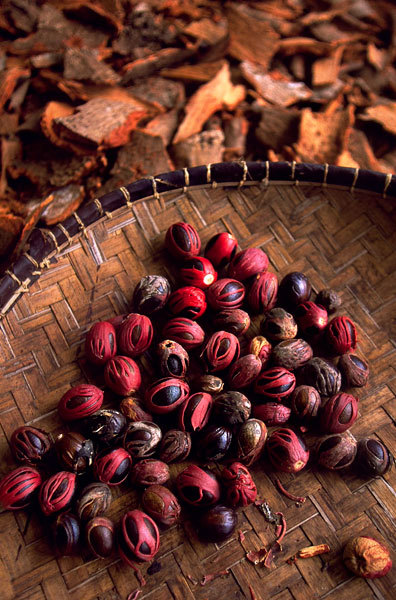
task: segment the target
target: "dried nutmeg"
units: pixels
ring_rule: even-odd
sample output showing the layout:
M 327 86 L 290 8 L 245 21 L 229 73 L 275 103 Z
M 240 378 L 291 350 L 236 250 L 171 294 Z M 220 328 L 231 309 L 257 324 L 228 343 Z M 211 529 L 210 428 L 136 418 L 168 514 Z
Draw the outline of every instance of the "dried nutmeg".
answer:
M 190 319 L 182 317 L 176 317 L 176 318 L 169 320 L 162 331 L 164 337 L 172 340 L 182 345 L 187 351 L 201 345 L 203 342 L 205 337 L 205 333 L 199 324 Z
M 199 536 L 203 541 L 208 542 L 220 543 L 229 538 L 234 532 L 237 522 L 237 512 L 231 508 L 219 504 L 210 508 L 201 515 L 198 522 L 198 532 Z
M 251 409 L 251 402 L 245 395 L 237 391 L 227 391 L 229 392 L 224 392 L 217 396 L 214 404 L 213 411 L 214 419 L 218 422 L 222 424 L 231 426 L 243 423 L 245 421 L 250 417 Z
M 351 319 L 345 316 L 341 316 L 339 317 L 334 317 L 328 324 L 326 328 L 326 341 L 330 351 L 336 355 L 343 355 L 351 350 L 355 350 L 357 345 L 357 334 L 355 325 Z
M 269 310 L 261 324 L 262 333 L 272 341 L 280 341 L 293 338 L 296 336 L 298 327 L 293 315 L 282 308 L 277 307 Z
M 159 485 L 150 485 L 143 493 L 141 501 L 143 510 L 148 514 L 158 523 L 165 526 L 171 526 L 179 521 L 181 509 L 180 505 L 174 494 L 166 487 Z
M 228 268 L 228 276 L 239 281 L 244 281 L 254 276 L 267 270 L 269 262 L 268 257 L 264 251 L 256 247 L 252 247 L 244 250 L 235 255 Z
M 45 454 L 48 452 L 51 446 L 50 438 L 46 432 L 37 428 L 29 426 L 22 426 L 13 431 L 12 436 L 11 435 L 10 445 L 14 458 L 19 462 L 34 465 L 40 463 Z
M 303 272 L 291 272 L 284 277 L 280 283 L 278 293 L 279 304 L 284 307 L 292 310 L 295 306 L 310 299 L 311 292 L 311 284 Z
M 295 388 L 296 380 L 295 376 L 293 373 L 282 367 L 273 367 L 273 368 L 262 371 L 255 381 L 254 391 L 262 397 L 266 401 L 271 400 L 281 402 L 291 394 Z
M 55 549 L 58 556 L 70 556 L 74 554 L 78 548 L 80 536 L 80 527 L 78 519 L 73 514 L 66 512 L 57 516 L 52 528 L 53 537 Z
M 262 363 L 260 359 L 253 354 L 247 354 L 239 359 L 231 365 L 228 375 L 228 384 L 231 389 L 241 389 L 249 386 L 256 379 L 262 368 Z
M 189 397 L 185 403 L 181 407 L 179 413 L 179 426 L 183 431 L 194 432 L 201 430 L 207 423 L 213 406 L 213 398 L 208 392 L 197 392 Z
M 235 237 L 231 234 L 227 232 L 222 232 L 213 236 L 206 245 L 204 255 L 211 261 L 215 268 L 223 268 L 233 259 L 237 251 L 238 243 Z
M 115 448 L 110 450 L 106 449 L 101 452 L 95 457 L 93 470 L 95 479 L 96 478 L 103 483 L 113 486 L 121 484 L 128 477 L 132 464 L 132 458 L 128 451 L 123 448 Z
M 335 291 L 331 289 L 324 289 L 319 291 L 316 298 L 316 303 L 324 307 L 329 314 L 334 312 L 341 306 L 342 302 L 340 295 Z
M 309 452 L 302 438 L 289 428 L 281 428 L 274 431 L 270 436 L 267 443 L 267 450 L 270 461 L 275 469 L 285 472 L 297 472 L 305 467 L 309 459 Z
M 249 353 L 253 354 L 261 360 L 263 368 L 268 364 L 272 350 L 272 346 L 270 342 L 266 338 L 262 336 L 255 336 L 251 341 L 249 345 Z
M 131 482 L 137 485 L 144 486 L 149 486 L 154 484 L 161 485 L 167 482 L 170 477 L 169 467 L 165 462 L 155 459 L 149 458 L 140 461 L 134 465 L 131 471 Z
M 129 396 L 122 400 L 119 406 L 120 412 L 130 421 L 152 421 L 153 419 L 152 415 L 146 411 L 143 405 L 143 401 L 135 397 Z
M 343 552 L 343 559 L 346 567 L 356 575 L 369 579 L 382 577 L 388 573 L 392 566 L 392 562 L 389 550 L 383 544 L 368 536 L 353 537 L 346 545 Z
M 64 470 L 53 475 L 42 484 L 39 493 L 39 501 L 41 509 L 46 517 L 67 507 L 71 501 L 76 489 L 76 474 Z
M 103 365 L 116 354 L 117 350 L 116 341 L 116 332 L 114 326 L 110 323 L 106 321 L 102 321 L 94 324 L 87 333 L 85 343 L 85 354 L 90 363 L 97 365 Z
M 200 391 L 211 394 L 219 393 L 223 390 L 224 384 L 223 380 L 216 376 L 209 374 L 202 374 L 204 375 L 199 375 L 193 380 L 192 385 L 194 390 Z
M 204 347 L 200 355 L 200 357 L 209 372 L 214 372 L 223 370 L 229 366 L 233 361 L 238 359 L 240 350 L 239 342 L 236 336 L 225 331 L 218 331 L 211 335 Z
M 149 515 L 140 510 L 136 509 L 126 513 L 122 518 L 119 531 L 118 540 L 118 547 L 121 558 L 128 564 L 133 564 L 136 560 L 145 562 L 152 560 L 159 550 L 160 544 L 160 536 L 157 525 Z
M 215 474 L 206 469 L 201 468 L 194 464 L 190 464 L 187 468 L 180 472 L 175 481 L 176 490 L 180 498 L 185 502 L 191 505 L 200 507 L 209 506 L 217 502 L 220 497 L 220 486 Z
M 87 545 L 91 553 L 98 558 L 109 558 L 113 553 L 115 542 L 115 525 L 109 518 L 98 516 L 93 518 L 87 523 L 85 531 Z
M 209 260 L 199 256 L 185 261 L 182 265 L 179 272 L 181 280 L 184 284 L 206 290 L 210 286 L 217 280 L 217 273 Z
M 219 330 L 223 330 L 238 336 L 240 336 L 247 332 L 250 326 L 251 321 L 248 313 L 240 309 L 226 309 L 228 310 L 223 310 L 215 314 L 213 320 L 213 327 Z
M 284 340 L 273 347 L 271 358 L 272 364 L 291 370 L 295 370 L 302 366 L 313 357 L 313 351 L 310 345 L 305 340 L 294 338 L 295 339 Z
M 122 396 L 127 396 L 137 391 L 141 384 L 141 375 L 139 367 L 135 361 L 131 358 L 126 356 L 117 356 L 107 361 L 104 371 L 104 377 L 106 385 L 115 393 Z
M 145 315 L 131 312 L 118 328 L 117 333 L 118 350 L 120 354 L 133 358 L 142 354 L 148 349 L 152 341 L 153 335 L 153 327 L 149 318 Z
M 302 376 L 305 384 L 315 387 L 322 396 L 330 396 L 334 395 L 340 391 L 341 383 L 341 375 L 338 369 L 330 362 L 318 357 L 314 357 L 302 367 Z
M 59 462 L 66 468 L 76 473 L 83 473 L 92 465 L 94 454 L 94 449 L 92 441 L 86 438 L 82 434 L 75 432 L 67 432 L 58 435 L 55 441 L 55 448 Z
M 289 407 L 284 405 L 277 402 L 268 402 L 258 405 L 254 405 L 252 411 L 252 415 L 253 417 L 262 421 L 268 426 L 273 426 L 282 425 L 286 423 L 290 418 L 291 410 Z
M 300 421 L 307 424 L 313 421 L 313 420 L 318 414 L 321 404 L 321 399 L 318 391 L 313 386 L 301 385 L 296 387 L 291 396 L 291 408 L 294 416 Z
M 42 482 L 41 474 L 35 468 L 28 466 L 20 466 L 10 472 L 0 480 L 0 505 L 7 510 L 18 510 L 29 506 Z
M 71 421 L 81 419 L 91 415 L 97 411 L 101 406 L 103 402 L 103 391 L 94 385 L 90 384 L 80 384 L 67 391 L 62 397 L 58 405 L 58 411 L 61 418 L 65 421 Z
M 255 418 L 253 419 L 249 419 L 242 424 L 236 436 L 237 456 L 238 460 L 247 466 L 251 466 L 260 456 L 264 448 L 267 437 L 267 429 L 265 423 L 259 419 Z
M 190 258 L 199 254 L 201 247 L 201 240 L 194 226 L 184 222 L 173 223 L 168 229 L 165 238 L 165 245 L 167 249 L 175 258 L 184 260 L 185 259 Z
M 356 419 L 358 415 L 358 399 L 350 394 L 344 393 L 341 392 L 329 398 L 321 410 L 319 416 L 321 429 L 325 433 L 341 433 L 349 429 Z
M 76 509 L 77 515 L 81 521 L 87 521 L 95 517 L 103 515 L 108 509 L 110 506 L 112 498 L 111 490 L 105 483 L 94 482 L 84 487 L 77 502 Z
M 213 424 L 205 427 L 199 434 L 196 447 L 197 455 L 205 461 L 217 461 L 222 459 L 227 453 L 230 447 L 232 439 L 232 433 L 230 429 L 223 425 L 217 425 Z
M 245 507 L 254 502 L 257 496 L 257 488 L 247 467 L 241 463 L 235 461 L 225 467 L 222 472 L 222 480 L 226 490 L 226 497 L 227 503 L 234 507 Z
M 98 442 L 107 445 L 111 445 L 116 443 L 122 435 L 127 423 L 125 416 L 119 411 L 112 409 L 101 409 L 89 418 L 84 420 L 82 426 L 89 436 Z
M 176 290 L 170 295 L 167 307 L 171 314 L 175 316 L 187 318 L 194 320 L 198 319 L 199 317 L 203 315 L 207 308 L 206 296 L 204 291 L 198 287 L 186 286 Z
M 354 464 L 353 465 L 356 469 L 358 474 L 370 477 L 374 477 L 385 474 L 391 467 L 393 463 L 393 457 L 387 446 L 377 439 L 372 437 L 366 437 L 359 440 L 357 446 L 357 452 Z
M 319 465 L 331 470 L 337 470 L 345 468 L 352 464 L 355 458 L 357 450 L 357 443 L 354 437 L 348 432 L 340 434 L 333 434 L 320 439 L 316 447 L 316 458 Z
M 227 309 L 236 309 L 242 306 L 246 291 L 244 285 L 238 280 L 227 278 L 220 279 L 209 287 L 207 293 L 207 299 L 208 303 L 213 310 L 219 311 Z
M 147 275 L 142 278 L 136 286 L 133 295 L 133 305 L 138 313 L 146 315 L 150 315 L 156 311 L 164 307 L 168 300 L 171 291 L 169 281 L 165 277 L 157 275 Z
M 326 327 L 328 320 L 328 315 L 325 308 L 311 301 L 307 301 L 297 305 L 294 311 L 294 315 L 301 333 L 304 337 L 312 338 L 319 335 Z
M 146 389 L 145 398 L 145 404 L 149 411 L 156 414 L 163 414 L 168 413 L 174 410 L 187 399 L 189 392 L 189 386 L 185 381 L 177 378 L 167 377 L 155 381 Z
M 130 423 L 124 435 L 123 441 L 123 445 L 133 458 L 143 458 L 150 457 L 155 451 L 162 438 L 162 433 L 160 427 L 156 424 L 152 422 L 140 421 Z
M 340 357 L 338 364 L 338 367 L 341 372 L 342 378 L 347 386 L 358 387 L 364 387 L 367 383 L 369 372 L 369 367 L 367 362 L 354 354 L 345 354 Z
M 191 437 L 188 432 L 175 429 L 171 429 L 164 433 L 159 450 L 159 458 L 166 463 L 179 462 L 184 461 L 189 456 L 191 449 Z
M 159 361 L 160 370 L 163 377 L 169 377 L 184 378 L 187 372 L 189 365 L 189 356 L 186 350 L 178 343 L 172 340 L 164 340 L 158 345 L 157 350 Z
M 256 275 L 251 284 L 247 297 L 247 301 L 250 308 L 254 313 L 264 313 L 274 308 L 277 299 L 278 285 L 278 281 L 277 277 L 273 272 L 265 271 Z

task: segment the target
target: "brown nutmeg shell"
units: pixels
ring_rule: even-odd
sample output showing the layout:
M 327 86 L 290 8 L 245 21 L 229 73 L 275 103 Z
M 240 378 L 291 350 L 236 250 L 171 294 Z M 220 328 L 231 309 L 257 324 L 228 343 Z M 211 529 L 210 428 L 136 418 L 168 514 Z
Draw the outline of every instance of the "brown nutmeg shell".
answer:
M 341 372 L 329 361 L 318 357 L 314 357 L 302 367 L 302 377 L 305 384 L 315 387 L 322 396 L 332 396 L 338 393 L 341 387 Z
M 343 559 L 346 566 L 350 570 L 356 575 L 369 579 L 378 578 L 386 575 L 392 566 L 392 562 L 388 548 L 374 539 L 367 536 L 360 536 L 350 539 L 344 548 L 343 555 Z
M 218 330 L 223 330 L 238 336 L 240 336 L 247 332 L 250 326 L 251 321 L 248 313 L 241 309 L 225 309 L 215 314 L 213 321 L 214 328 Z
M 291 408 L 293 413 L 297 418 L 300 421 L 304 423 L 309 423 L 317 416 L 321 405 L 321 399 L 318 391 L 313 386 L 301 385 L 296 387 L 291 396 Z
M 272 341 L 280 341 L 294 338 L 297 333 L 298 327 L 293 315 L 282 308 L 277 307 L 269 310 L 261 324 L 261 330 L 264 336 L 268 338 Z
M 345 382 L 347 386 L 356 387 L 364 387 L 367 383 L 369 375 L 369 367 L 367 362 L 354 354 L 348 354 L 348 353 L 341 356 L 338 363 L 338 367 L 341 372 L 343 382 Z
M 191 449 L 191 436 L 188 432 L 175 429 L 171 429 L 164 433 L 160 446 L 159 455 L 160 460 L 166 463 L 180 462 L 184 460 L 189 456 Z
M 161 485 L 165 483 L 169 480 L 170 476 L 169 468 L 167 464 L 160 460 L 148 458 L 140 461 L 132 467 L 130 475 L 131 482 L 140 486 Z
M 148 514 L 158 523 L 165 526 L 171 526 L 179 521 L 181 509 L 180 505 L 174 494 L 167 488 L 161 485 L 151 485 L 143 492 L 142 499 L 142 509 Z
M 213 408 L 213 417 L 218 422 L 230 426 L 240 424 L 247 420 L 250 416 L 251 410 L 251 402 L 245 395 L 237 391 L 227 391 L 229 392 L 224 392 L 217 396 Z
M 262 368 L 262 363 L 260 359 L 253 354 L 248 354 L 238 359 L 235 363 L 233 363 L 229 369 L 228 376 L 228 383 L 230 388 L 238 390 L 250 386 L 259 374 Z
M 357 443 L 354 437 L 348 432 L 330 435 L 320 439 L 316 446 L 316 458 L 319 465 L 331 470 L 338 470 L 343 469 L 351 465 L 355 458 L 357 450 Z
M 267 436 L 267 428 L 264 422 L 256 418 L 254 419 L 249 419 L 242 424 L 238 432 L 236 437 L 237 455 L 237 459 L 245 465 L 250 466 L 259 458 L 263 451 Z
M 289 370 L 295 370 L 302 366 L 313 357 L 313 351 L 310 345 L 304 339 L 290 339 L 288 340 L 284 340 L 273 347 L 271 358 L 273 365 L 283 367 Z

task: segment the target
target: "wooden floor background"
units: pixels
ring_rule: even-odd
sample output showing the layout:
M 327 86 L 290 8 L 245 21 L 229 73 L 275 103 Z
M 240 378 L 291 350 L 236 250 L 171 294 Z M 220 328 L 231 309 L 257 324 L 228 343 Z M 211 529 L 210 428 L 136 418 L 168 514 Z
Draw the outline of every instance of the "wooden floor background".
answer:
M 173 281 L 174 275 L 163 251 L 164 233 L 171 223 L 184 219 L 197 227 L 204 245 L 214 233 L 227 229 L 237 236 L 241 247 L 260 246 L 268 253 L 271 268 L 281 277 L 292 269 L 306 272 L 315 290 L 330 286 L 342 294 L 343 312 L 358 322 L 359 342 L 358 353 L 370 361 L 371 375 L 367 388 L 358 391 L 360 415 L 351 432 L 357 437 L 374 434 L 395 452 L 396 334 L 396 205 L 393 201 L 358 192 L 354 194 L 330 188 L 276 185 L 268 187 L 201 189 L 167 197 L 165 208 L 157 200 L 136 203 L 133 209 L 96 225 L 88 234 L 88 240 L 81 237 L 65 250 L 0 323 L 0 423 L 2 430 L 0 456 L 2 476 L 14 466 L 8 444 L 13 429 L 27 422 L 55 433 L 62 428 L 56 409 L 60 397 L 72 385 L 89 380 L 98 381 L 84 359 L 82 347 L 85 332 L 94 321 L 127 311 L 135 283 L 146 273 L 166 274 Z M 308 600 L 312 598 L 332 600 L 394 599 L 396 595 L 396 566 L 386 577 L 371 582 L 354 576 L 343 567 L 340 554 L 344 543 L 354 535 L 367 534 L 386 542 L 394 554 L 396 539 L 395 467 L 383 478 L 364 480 L 351 473 L 337 474 L 310 467 L 297 475 L 275 474 L 258 463 L 252 470 L 261 498 L 267 500 L 273 509 L 285 513 L 289 532 L 271 570 L 248 563 L 237 533 L 221 546 L 200 544 L 188 520 L 162 534 L 159 555 L 160 571 L 148 577 L 140 598 L 194 600 L 239 600 L 250 597 L 249 584 L 259 600 Z M 88 556 L 55 558 L 40 517 L 23 512 L 0 512 L 1 598 L 25 600 L 123 600 L 139 586 L 134 573 L 118 559 L 94 560 Z M 238 528 L 245 533 L 244 549 L 257 549 L 274 541 L 274 529 L 254 506 L 239 512 Z M 138 494 L 126 484 L 113 489 L 114 500 L 108 516 L 118 519 L 125 511 L 138 505 Z M 289 564 L 285 561 L 303 546 L 328 542 L 330 554 Z M 280 495 L 272 483 L 276 475 L 292 493 L 309 497 L 300 507 Z M 205 586 L 193 583 L 204 575 L 229 568 L 229 574 Z M 146 358 L 142 362 L 151 374 Z M 173 475 L 182 467 L 172 467 Z

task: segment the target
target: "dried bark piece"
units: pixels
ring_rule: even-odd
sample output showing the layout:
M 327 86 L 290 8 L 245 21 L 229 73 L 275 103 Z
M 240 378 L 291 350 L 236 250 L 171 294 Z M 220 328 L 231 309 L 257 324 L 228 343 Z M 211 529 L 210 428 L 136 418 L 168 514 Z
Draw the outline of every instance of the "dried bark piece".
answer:
M 24 77 L 27 78 L 30 74 L 30 69 L 24 68 L 20 66 L 16 65 L 17 66 L 11 66 L 0 73 L 0 113 L 2 112 L 3 108 L 6 103 L 11 97 L 17 84 L 18 80 Z
M 390 102 L 378 103 L 376 106 L 368 107 L 363 115 L 360 115 L 360 118 L 367 120 L 374 121 L 381 124 L 385 130 L 395 135 L 396 135 L 396 102 L 388 101 Z
M 150 77 L 145 80 L 134 85 L 129 88 L 129 92 L 136 98 L 141 101 L 152 106 L 158 111 L 163 112 L 176 107 L 181 107 L 185 101 L 185 97 L 184 86 L 180 83 L 167 80 L 161 77 Z
M 329 43 L 323 42 L 307 37 L 290 37 L 290 38 L 279 40 L 277 50 L 280 53 L 287 56 L 299 53 L 306 54 L 323 55 L 327 54 L 331 50 L 331 46 Z
M 36 25 L 39 13 L 39 8 L 29 0 L 10 0 L 4 8 L 8 21 L 13 24 L 15 28 L 26 33 L 31 33 Z
M 85 0 L 64 0 L 56 2 L 57 8 L 62 9 L 67 9 L 68 14 L 74 19 L 97 23 L 98 25 L 109 26 L 113 31 L 118 32 L 122 31 L 123 25 L 124 11 L 120 0 L 107 0 L 104 2 L 92 2 Z
M 389 172 L 376 158 L 372 149 L 364 132 L 356 129 L 352 129 L 348 142 L 346 151 L 349 155 L 350 158 L 349 163 L 346 158 L 339 157 L 337 165 L 341 166 L 353 166 L 378 171 Z
M 298 101 L 307 99 L 311 96 L 312 92 L 303 82 L 296 82 L 290 81 L 276 72 L 268 73 L 264 71 L 261 67 L 249 61 L 243 61 L 240 66 L 241 71 L 244 76 L 255 88 L 260 95 L 271 103 L 283 106 L 289 106 Z
M 85 194 L 84 187 L 76 184 L 70 184 L 54 191 L 44 200 L 49 202 L 41 214 L 41 218 L 47 226 L 53 225 L 64 220 L 77 210 L 84 198 Z
M 206 41 L 211 45 L 215 45 L 228 36 L 228 24 L 226 19 L 222 19 L 219 21 L 214 21 L 213 19 L 203 18 L 203 19 L 192 21 L 190 24 L 183 28 L 183 33 L 191 36 L 197 39 Z
M 11 166 L 15 160 L 22 158 L 22 146 L 21 141 L 17 138 L 1 138 L 1 166 L 0 189 L 0 198 L 5 198 L 7 194 L 8 188 L 7 173 L 9 166 Z
M 189 167 L 212 163 L 221 162 L 224 150 L 224 135 L 222 131 L 218 130 L 211 130 L 198 133 L 172 146 L 172 157 L 174 160 L 176 168 Z
M 224 64 L 224 60 L 217 60 L 219 61 L 208 62 L 189 65 L 183 65 L 170 69 L 165 69 L 161 70 L 160 75 L 164 77 L 168 77 L 172 79 L 179 79 L 184 81 L 201 82 L 206 82 L 215 77 Z
M 388 64 L 389 58 L 388 52 L 384 49 L 380 49 L 376 47 L 374 43 L 369 42 L 367 46 L 367 58 L 368 62 L 372 65 L 379 71 L 381 71 Z
M 224 142 L 225 150 L 223 156 L 223 160 L 231 160 L 245 155 L 246 151 L 246 141 L 249 125 L 248 120 L 243 115 L 241 111 L 240 113 L 225 119 L 224 132 Z
M 63 58 L 63 54 L 60 52 L 43 52 L 43 53 L 30 57 L 30 62 L 32 66 L 38 69 L 46 68 L 57 65 L 62 63 Z
M 195 54 L 197 48 L 193 47 L 185 49 L 177 48 L 165 48 L 142 58 L 137 59 L 124 65 L 124 74 L 122 80 L 122 85 L 127 85 L 137 79 L 150 76 L 162 69 L 167 68 L 179 63 L 185 62 Z
M 224 107 L 233 110 L 245 97 L 246 90 L 244 86 L 240 85 L 233 85 L 231 81 L 229 64 L 225 62 L 222 68 L 215 77 L 209 82 L 201 86 L 189 99 L 185 108 L 186 115 L 178 129 L 173 142 L 175 144 L 184 140 L 201 131 L 203 125 L 207 119 L 217 111 Z
M 300 111 L 293 109 L 287 109 L 279 107 L 263 107 L 261 111 L 261 119 L 259 124 L 255 131 L 256 138 L 264 145 L 272 148 L 276 151 L 280 151 L 283 146 L 292 144 L 297 140 L 298 134 L 298 129 L 300 117 Z
M 153 119 L 144 127 L 143 131 L 149 134 L 154 136 L 158 136 L 162 139 L 165 146 L 168 146 L 176 130 L 178 124 L 178 120 L 179 110 L 174 108 L 173 110 L 158 115 Z
M 55 119 L 72 115 L 74 111 L 74 107 L 63 102 L 51 101 L 46 106 L 42 114 L 41 121 L 41 127 L 44 134 L 53 143 L 58 146 L 63 147 L 70 148 L 70 144 L 66 143 L 54 130 L 54 123 Z M 81 150 L 77 145 L 75 148 L 71 145 L 72 148 L 76 153 L 81 154 Z
M 342 57 L 344 50 L 344 46 L 338 46 L 330 56 L 325 58 L 316 60 L 313 64 L 312 69 L 312 84 L 315 86 L 320 86 L 333 84 L 337 79 L 339 72 Z
M 88 81 L 97 84 L 106 84 L 113 85 L 119 82 L 121 78 L 110 66 L 100 60 L 97 49 L 87 48 L 67 48 L 64 57 L 64 77 L 67 79 L 72 79 L 80 81 Z

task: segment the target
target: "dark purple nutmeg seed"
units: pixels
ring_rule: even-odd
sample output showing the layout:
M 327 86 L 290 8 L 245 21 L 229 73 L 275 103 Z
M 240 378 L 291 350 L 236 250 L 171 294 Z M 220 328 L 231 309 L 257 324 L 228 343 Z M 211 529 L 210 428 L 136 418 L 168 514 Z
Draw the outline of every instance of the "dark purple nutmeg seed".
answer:
M 168 250 L 175 258 L 184 260 L 198 255 L 201 248 L 201 241 L 196 229 L 190 224 L 183 222 L 173 223 L 168 229 L 165 238 L 165 245 Z
M 166 463 L 179 462 L 184 461 L 189 456 L 191 449 L 191 436 L 188 432 L 174 429 L 171 429 L 164 433 L 161 443 L 159 453 L 159 458 Z
M 341 306 L 342 302 L 340 295 L 335 291 L 331 289 L 324 289 L 320 290 L 316 298 L 316 303 L 324 307 L 327 311 L 330 314 L 334 312 Z
M 213 327 L 218 330 L 223 330 L 238 336 L 240 336 L 247 332 L 250 326 L 251 321 L 247 312 L 240 309 L 226 309 L 215 314 L 213 320 Z
M 123 445 L 132 457 L 139 458 L 145 458 L 153 455 L 162 437 L 162 432 L 159 426 L 153 422 L 139 421 L 130 424 L 125 432 L 123 440 Z
M 251 409 L 251 402 L 245 395 L 237 391 L 230 391 L 222 393 L 216 397 L 213 409 L 213 416 L 215 421 L 221 424 L 229 426 L 237 425 L 242 423 L 250 417 Z
M 227 232 L 222 232 L 213 236 L 208 242 L 205 248 L 204 256 L 211 261 L 215 268 L 224 268 L 228 262 L 232 261 L 236 253 L 238 243 L 235 237 L 231 234 Z
M 290 370 L 295 370 L 302 366 L 311 359 L 313 355 L 313 351 L 310 345 L 304 339 L 289 339 L 281 342 L 274 346 L 272 351 L 271 360 L 273 365 L 283 367 Z
M 69 556 L 74 554 L 78 548 L 80 535 L 80 528 L 78 519 L 71 513 L 68 512 L 58 515 L 53 525 L 53 537 L 55 549 L 58 556 Z
M 358 399 L 350 394 L 343 393 L 341 392 L 329 398 L 323 407 L 320 412 L 320 424 L 321 428 L 324 433 L 341 433 L 350 428 L 355 421 L 358 415 Z
M 300 421 L 307 424 L 313 421 L 313 420 L 318 414 L 321 404 L 321 399 L 319 394 L 315 387 L 305 385 L 297 386 L 291 396 L 291 408 L 294 416 Z
M 370 477 L 374 477 L 385 474 L 391 467 L 394 461 L 393 457 L 386 445 L 376 438 L 370 437 L 360 439 L 357 446 L 357 453 L 353 467 L 355 467 L 358 474 Z
M 201 516 L 198 523 L 198 533 L 200 538 L 204 541 L 217 543 L 222 542 L 229 538 L 234 532 L 237 522 L 237 514 L 235 510 L 220 504 L 207 510 Z
M 296 336 L 298 328 L 293 315 L 282 308 L 277 307 L 269 310 L 261 324 L 261 331 L 265 337 L 272 341 L 280 341 L 293 338 Z
M 228 427 L 221 425 L 209 425 L 201 431 L 197 440 L 197 444 L 196 446 L 199 457 L 208 461 L 217 461 L 222 459 L 227 453 L 230 447 L 232 439 L 232 435 L 231 431 Z
M 166 487 L 159 485 L 151 485 L 143 492 L 142 499 L 142 508 L 158 523 L 165 526 L 170 526 L 176 524 L 180 517 L 181 507 L 175 495 Z
M 189 365 L 189 356 L 187 351 L 178 343 L 172 340 L 164 340 L 157 346 L 157 351 L 161 373 L 165 377 L 169 377 L 184 378 L 187 372 Z
M 304 383 L 315 387 L 322 396 L 330 396 L 334 395 L 340 391 L 341 383 L 341 374 L 337 368 L 329 361 L 316 357 L 312 357 L 302 368 L 301 372 Z
M 296 384 L 296 379 L 293 373 L 282 367 L 273 367 L 273 368 L 262 371 L 256 379 L 254 389 L 255 393 L 261 396 L 264 401 L 272 400 L 281 402 L 293 392 Z
M 169 282 L 165 277 L 157 275 L 149 275 L 142 278 L 135 288 L 133 298 L 133 302 L 136 312 L 146 315 L 150 315 L 156 311 L 164 307 L 170 295 L 170 286 Z
M 230 366 L 228 377 L 228 381 L 230 389 L 241 389 L 249 386 L 256 379 L 262 368 L 262 362 L 255 354 L 247 354 L 239 359 Z
M 369 372 L 369 367 L 367 362 L 354 354 L 345 354 L 340 357 L 338 364 L 338 367 L 341 372 L 343 381 L 347 386 L 356 387 L 364 387 L 367 383 Z
M 138 462 L 133 467 L 131 471 L 131 483 L 141 486 L 149 486 L 155 484 L 161 485 L 167 482 L 170 477 L 169 467 L 165 462 L 155 459 L 149 458 Z
M 77 503 L 76 509 L 78 517 L 82 521 L 86 521 L 95 517 L 100 516 L 106 512 L 111 504 L 112 496 L 110 488 L 105 483 L 93 482 L 95 483 L 88 484 L 82 491 Z
M 131 468 L 132 463 L 132 459 L 129 453 L 123 448 L 113 448 L 111 449 L 106 449 L 96 455 L 93 469 L 95 478 L 99 479 L 103 483 L 113 486 L 121 484 L 127 478 Z
M 34 465 L 38 464 L 42 459 L 45 454 L 49 451 L 51 444 L 48 434 L 44 430 L 29 426 L 23 426 L 16 429 L 11 436 L 10 445 L 13 455 L 18 462 Z
M 311 293 L 311 285 L 307 277 L 302 272 L 292 272 L 288 274 L 281 280 L 278 291 L 278 303 L 288 309 L 293 310 L 294 307 L 303 302 L 309 300 Z
M 86 534 L 86 539 L 88 547 L 92 554 L 98 558 L 107 558 L 111 556 L 113 552 L 115 544 L 115 525 L 111 520 L 105 517 L 95 517 L 87 523 L 85 532 Z
M 124 415 L 119 411 L 112 409 L 102 409 L 83 421 L 82 424 L 84 431 L 97 442 L 107 445 L 112 445 L 121 437 L 126 427 L 127 421 Z
M 355 458 L 357 450 L 357 443 L 354 437 L 348 432 L 340 434 L 334 434 L 320 439 L 316 447 L 316 458 L 319 465 L 331 470 L 337 470 L 345 468 L 352 464 Z

